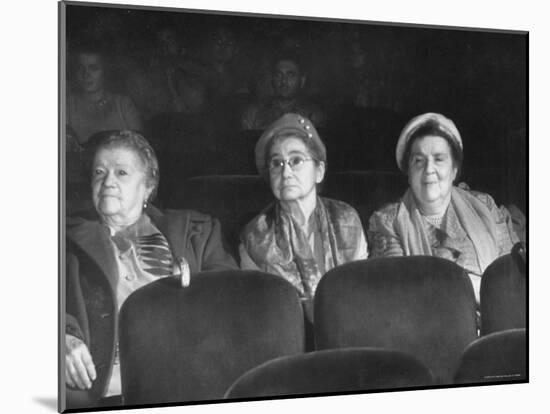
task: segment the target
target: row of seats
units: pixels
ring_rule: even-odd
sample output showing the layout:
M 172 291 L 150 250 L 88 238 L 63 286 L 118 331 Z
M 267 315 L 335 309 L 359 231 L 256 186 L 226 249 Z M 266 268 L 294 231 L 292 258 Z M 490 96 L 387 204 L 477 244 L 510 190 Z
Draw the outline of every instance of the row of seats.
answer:
M 161 207 L 177 209 L 192 209 L 209 214 L 220 220 L 222 231 L 233 253 L 237 252 L 239 233 L 244 225 L 275 199 L 267 182 L 258 175 L 209 175 L 180 180 L 167 197 Z M 406 177 L 398 173 L 378 171 L 350 171 L 338 173 L 329 173 L 324 180 L 321 195 L 347 202 L 357 210 L 366 229 L 370 215 L 386 203 L 398 200 L 407 188 Z M 90 188 L 88 183 L 67 187 L 67 214 L 81 214 L 80 209 L 90 209 Z M 161 172 L 160 192 L 168 179 Z
M 225 237 L 235 254 L 239 239 L 239 233 L 246 223 L 271 203 L 274 199 L 268 181 L 257 175 L 217 175 L 194 177 L 186 180 L 172 193 L 167 205 L 171 208 L 185 208 L 194 209 L 211 215 L 220 220 Z M 388 172 L 372 171 L 351 171 L 347 172 L 327 174 L 320 195 L 347 202 L 358 211 L 366 232 L 370 215 L 386 203 L 396 201 L 405 192 L 407 185 L 406 178 L 400 174 Z
M 471 283 L 460 267 L 444 259 L 420 256 L 376 259 L 351 263 L 333 269 L 324 276 L 318 286 L 314 304 L 314 351 L 307 353 L 302 304 L 295 289 L 282 277 L 254 271 L 207 272 L 195 275 L 189 288 L 180 288 L 176 278 L 161 279 L 134 292 L 123 305 L 120 315 L 120 348 L 122 387 L 125 404 L 135 405 L 252 397 L 291 394 L 302 394 L 413 387 L 470 382 L 518 381 L 526 379 L 525 296 L 525 270 L 509 254 L 489 267 L 481 290 L 482 323 L 500 330 L 491 334 L 489 328 L 482 330 L 483 337 L 477 338 L 475 300 Z M 499 318 L 507 318 L 499 306 L 505 301 L 510 313 L 524 316 L 495 322 Z M 523 290 L 509 287 L 523 285 Z
M 163 201 L 182 179 L 200 175 L 231 174 L 252 175 L 257 173 L 254 161 L 254 148 L 263 130 L 243 131 L 239 129 L 219 128 L 217 120 L 210 116 L 206 118 L 185 117 L 180 114 L 161 114 L 150 121 L 145 133 L 156 151 L 160 161 L 163 186 L 159 195 Z M 343 107 L 334 117 L 327 127 L 318 130 L 327 147 L 329 171 L 336 172 L 351 170 L 374 170 L 398 172 L 395 162 L 395 145 L 401 129 L 408 119 L 382 109 L 359 110 Z M 467 147 L 463 167 L 465 181 L 479 190 L 488 192 L 505 203 L 523 204 L 517 186 L 525 183 L 525 170 L 522 158 L 517 155 L 522 146 L 499 140 L 499 146 L 485 144 L 488 138 L 481 133 L 482 141 L 471 138 Z M 487 155 L 492 159 L 491 167 L 486 164 Z M 485 147 L 490 148 L 488 155 Z M 518 183 L 514 182 L 516 175 Z
M 208 175 L 182 179 L 177 176 L 170 176 L 161 173 L 159 192 L 165 194 L 159 205 L 164 208 L 188 208 L 207 213 L 220 220 L 225 237 L 232 249 L 232 254 L 237 251 L 239 232 L 246 223 L 274 200 L 268 183 L 259 175 Z M 321 195 L 346 202 L 353 206 L 358 211 L 366 232 L 371 214 L 387 203 L 397 201 L 404 193 L 408 186 L 406 177 L 402 173 L 383 171 L 346 171 L 342 172 L 328 172 L 322 185 Z M 66 189 L 68 214 L 78 214 L 82 208 L 90 208 L 90 188 L 87 182 L 68 185 Z M 484 190 L 484 188 L 473 187 L 477 190 Z
M 245 373 L 229 388 L 224 397 L 228 399 L 239 399 L 299 395 L 331 394 L 379 390 L 417 388 L 435 385 L 433 375 L 427 367 L 409 354 L 391 350 L 369 347 L 333 349 L 283 357 L 269 361 Z M 511 329 L 489 335 L 474 341 L 463 352 L 459 366 L 454 378 L 454 384 L 472 384 L 521 381 L 527 379 L 527 365 L 525 348 L 527 344 L 526 329 Z
M 228 128 L 223 127 L 224 122 L 219 122 L 211 116 L 203 119 L 195 119 L 177 114 L 160 114 L 150 121 L 145 132 L 158 155 L 165 160 L 180 160 L 182 165 L 188 171 L 195 170 L 205 173 L 215 170 L 236 173 L 255 173 L 253 152 L 256 143 L 264 130 L 241 130 L 238 125 Z M 318 128 L 319 133 L 328 149 L 330 165 L 337 171 L 352 168 L 361 168 L 367 164 L 371 169 L 394 165 L 393 156 L 396 140 L 407 119 L 381 109 L 364 112 L 360 111 L 353 115 L 341 116 L 326 128 Z M 189 152 L 193 151 L 202 152 L 206 155 L 216 158 L 216 154 L 225 154 L 226 158 L 219 159 L 217 163 L 208 164 L 202 163 Z
M 237 127 L 224 127 L 222 122 L 210 115 L 203 118 L 166 113 L 158 116 L 149 121 L 145 133 L 157 152 L 164 171 L 170 171 L 182 179 L 195 175 L 226 174 L 253 174 L 257 172 L 254 163 L 254 148 L 263 130 L 242 131 Z M 409 118 L 381 108 L 376 109 L 360 110 L 356 108 L 344 107 L 339 110 L 331 113 L 332 117 L 326 128 L 318 128 L 319 133 L 327 147 L 330 171 L 342 171 L 356 169 L 373 169 L 389 171 L 397 171 L 394 158 L 396 141 L 402 128 Z M 466 131 L 471 139 L 466 147 L 464 170 L 466 173 L 483 170 L 487 174 L 486 152 L 488 146 L 492 160 L 492 177 L 471 175 L 475 179 L 484 181 L 475 184 L 482 187 L 491 183 L 493 193 L 501 193 L 502 184 L 510 190 L 510 183 L 501 183 L 512 178 L 507 172 L 511 168 L 522 175 L 525 182 L 525 174 L 521 158 L 516 156 L 521 147 L 521 142 L 512 144 L 505 140 L 486 137 L 478 128 Z

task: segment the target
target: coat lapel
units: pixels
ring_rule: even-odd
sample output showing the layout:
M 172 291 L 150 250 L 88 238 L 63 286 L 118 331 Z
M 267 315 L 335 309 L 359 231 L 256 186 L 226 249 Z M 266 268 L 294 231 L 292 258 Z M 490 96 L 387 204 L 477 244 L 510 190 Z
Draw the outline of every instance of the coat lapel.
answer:
M 146 212 L 149 216 L 151 220 L 155 225 L 167 239 L 171 247 L 172 255 L 175 260 L 182 258 L 186 259 L 190 267 L 192 273 L 197 271 L 199 266 L 189 245 L 190 229 L 190 214 L 165 214 L 151 205 Z
M 111 283 L 111 286 L 115 286 L 118 275 L 118 269 L 112 248 L 110 242 L 108 228 L 95 221 L 84 221 L 84 222 L 72 228 L 67 231 L 67 238 L 88 254 L 93 261 L 102 271 L 107 280 Z

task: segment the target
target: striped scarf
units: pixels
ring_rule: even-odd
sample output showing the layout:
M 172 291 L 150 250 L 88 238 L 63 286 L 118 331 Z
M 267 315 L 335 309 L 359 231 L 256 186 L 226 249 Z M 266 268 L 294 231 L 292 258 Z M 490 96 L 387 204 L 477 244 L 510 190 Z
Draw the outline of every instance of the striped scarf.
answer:
M 111 238 L 121 252 L 125 252 L 134 245 L 138 259 L 138 263 L 141 270 L 155 277 L 163 277 L 173 275 L 173 257 L 168 242 L 159 230 L 155 227 L 146 214 L 142 214 L 137 222 L 118 232 Z

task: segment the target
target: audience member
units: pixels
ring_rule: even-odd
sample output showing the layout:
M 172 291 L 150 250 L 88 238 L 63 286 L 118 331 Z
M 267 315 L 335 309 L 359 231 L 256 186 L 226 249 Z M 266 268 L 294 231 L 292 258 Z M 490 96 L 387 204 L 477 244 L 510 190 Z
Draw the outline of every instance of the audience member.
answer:
M 307 305 L 311 303 L 318 283 L 323 274 L 334 267 L 354 260 L 367 259 L 367 245 L 358 213 L 346 203 L 317 196 L 317 187 L 324 179 L 327 159 L 325 146 L 310 120 L 300 115 L 291 113 L 283 116 L 268 127 L 258 140 L 255 150 L 255 161 L 259 173 L 268 180 L 276 200 L 245 226 L 241 234 L 240 256 L 242 269 L 257 269 L 279 275 L 289 281 L 295 287 L 306 304 L 306 312 L 311 320 L 310 309 Z
M 74 219 L 68 223 L 67 238 L 65 357 L 65 374 L 68 391 L 68 408 L 83 408 L 82 404 L 90 406 L 121 404 L 121 382 L 116 329 L 119 310 L 128 296 L 137 289 L 160 278 L 178 275 L 184 286 L 189 285 L 191 276 L 200 271 L 233 269 L 237 267 L 233 259 L 223 248 L 219 222 L 206 215 L 188 210 L 171 210 L 163 212 L 150 205 L 158 187 L 159 177 L 158 161 L 152 148 L 142 135 L 131 131 L 117 131 L 97 134 L 88 145 L 90 163 L 92 199 L 96 214 L 93 219 Z
M 126 96 L 110 92 L 106 87 L 107 65 L 105 61 L 105 53 L 92 45 L 81 45 L 71 54 L 74 71 L 74 86 L 68 95 L 67 104 L 67 123 L 73 132 L 76 139 L 81 145 L 86 143 L 93 134 L 105 130 L 126 129 L 139 131 L 143 129 L 142 120 L 132 100 Z
M 505 207 L 498 207 L 488 194 L 466 190 L 452 184 L 458 179 L 463 159 L 463 146 L 461 136 L 453 121 L 438 113 L 425 113 L 412 119 L 401 132 L 396 149 L 397 165 L 408 177 L 410 187 L 400 201 L 389 205 L 373 214 L 370 220 L 369 235 L 372 256 L 430 255 L 448 259 L 465 268 L 472 282 L 478 304 L 481 277 L 487 266 L 497 258 L 510 252 L 518 239 L 513 229 L 510 214 Z
M 220 25 L 206 35 L 206 43 L 201 55 L 200 73 L 198 75 L 205 84 L 209 101 L 214 102 L 225 97 L 237 94 L 244 94 L 248 93 L 248 89 L 247 80 L 250 70 L 247 66 L 243 64 L 238 40 L 233 31 L 227 27 Z
M 119 129 L 142 130 L 143 126 L 140 115 L 131 99 L 126 96 L 113 93 L 106 89 L 106 64 L 103 52 L 91 46 L 84 46 L 74 51 L 73 58 L 75 72 L 75 84 L 67 99 L 67 123 L 71 128 L 77 141 L 81 144 L 85 144 L 92 135 L 100 131 Z
M 128 92 L 132 95 L 144 114 L 145 119 L 149 120 L 159 114 L 174 113 L 196 114 L 202 112 L 205 106 L 205 87 L 196 74 L 200 72 L 200 66 L 195 59 L 191 57 L 178 32 L 173 27 L 162 27 L 154 32 L 154 50 L 145 67 L 131 74 L 127 83 Z
M 244 110 L 241 120 L 242 128 L 246 130 L 257 129 L 264 129 L 283 115 L 289 113 L 295 113 L 310 119 L 318 127 L 324 127 L 324 116 L 319 106 L 303 96 L 302 91 L 306 81 L 306 75 L 302 70 L 301 66 L 297 58 L 293 56 L 285 56 L 283 55 L 275 59 L 273 67 L 272 80 L 274 95 L 271 99 L 265 102 L 257 102 L 250 105 Z

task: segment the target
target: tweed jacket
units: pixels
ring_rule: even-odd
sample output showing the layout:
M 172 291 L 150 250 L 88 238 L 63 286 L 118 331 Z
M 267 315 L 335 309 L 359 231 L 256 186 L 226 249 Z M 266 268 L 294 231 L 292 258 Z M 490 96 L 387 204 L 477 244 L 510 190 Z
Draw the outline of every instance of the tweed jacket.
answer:
M 99 398 L 105 395 L 111 371 L 115 353 L 118 312 L 114 287 L 119 276 L 116 261 L 110 240 L 109 230 L 97 220 L 88 220 L 80 219 L 67 224 L 66 287 L 66 318 L 65 325 L 66 333 L 79 337 L 87 344 L 96 368 L 97 376 L 89 393 L 92 398 Z M 237 269 L 236 261 L 224 250 L 219 222 L 207 215 L 189 210 L 169 210 L 162 212 L 152 207 L 146 211 L 151 220 L 166 238 L 171 248 L 174 259 L 184 257 L 189 264 L 191 275 L 200 271 Z

